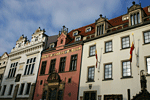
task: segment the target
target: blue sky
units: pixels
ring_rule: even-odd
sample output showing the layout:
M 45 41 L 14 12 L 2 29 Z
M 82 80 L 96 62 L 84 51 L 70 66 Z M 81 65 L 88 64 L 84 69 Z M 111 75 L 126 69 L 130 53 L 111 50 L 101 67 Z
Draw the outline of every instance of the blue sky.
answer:
M 53 35 L 57 35 L 61 29 L 64 24 L 69 30 L 70 31 L 72 30 L 95 22 L 95 19 L 98 19 L 100 14 L 107 17 L 109 19 L 111 19 L 127 13 L 127 7 L 130 7 L 132 4 L 132 0 L 0 0 L 0 56 L 5 52 L 6 52 L 10 53 L 11 49 L 15 46 L 16 42 L 22 34 L 23 34 L 28 37 L 29 40 L 31 40 L 31 36 L 39 26 L 41 29 L 45 29 L 46 30 L 46 34 L 50 36 Z M 134 0 L 136 4 L 140 2 L 142 7 L 146 7 L 146 6 L 150 5 L 150 0 Z

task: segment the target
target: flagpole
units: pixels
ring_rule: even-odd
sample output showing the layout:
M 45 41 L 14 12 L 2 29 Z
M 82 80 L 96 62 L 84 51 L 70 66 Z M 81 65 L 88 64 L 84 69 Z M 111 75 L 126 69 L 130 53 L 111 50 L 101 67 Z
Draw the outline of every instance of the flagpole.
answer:
M 99 73 L 100 71 L 100 67 L 102 56 L 102 49 L 104 48 L 101 48 L 100 60 L 99 62 L 98 60 L 99 65 L 98 70 Z

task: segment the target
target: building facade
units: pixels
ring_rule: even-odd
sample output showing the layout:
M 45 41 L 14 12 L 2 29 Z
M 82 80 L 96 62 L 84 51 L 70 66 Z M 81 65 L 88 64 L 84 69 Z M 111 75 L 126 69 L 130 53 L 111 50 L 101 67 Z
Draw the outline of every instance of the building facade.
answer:
M 94 33 L 95 37 L 88 38 L 88 36 L 84 37 L 83 42 L 84 40 L 83 50 L 80 80 L 80 86 L 78 100 L 131 100 L 129 99 L 138 100 L 143 100 L 144 96 L 138 97 L 141 99 L 137 99 L 133 96 L 141 96 L 136 94 L 144 93 L 144 91 L 148 91 L 147 94 L 148 95 L 145 100 L 149 100 L 150 98 L 149 94 L 150 90 L 150 76 L 149 78 L 150 72 L 150 51 L 149 53 L 150 47 L 150 6 L 143 8 L 139 5 L 134 3 L 128 10 L 127 14 L 109 20 L 101 15 L 100 14 L 100 18 L 95 21 L 95 28 L 94 26 L 95 31 Z M 144 76 L 146 80 L 144 84 L 145 88 L 140 88 L 143 87 L 143 82 L 141 85 L 142 76 Z M 130 51 L 131 45 L 133 46 L 134 43 L 134 47 L 133 51 Z M 132 63 L 130 57 L 130 52 L 132 57 Z M 97 61 L 97 67 L 95 66 Z M 97 60 L 96 58 L 97 55 Z
M 39 64 L 41 56 L 41 52 L 46 46 L 46 42 L 48 38 L 48 37 L 45 33 L 45 29 L 41 30 L 40 27 L 32 34 L 32 38 L 31 41 L 27 40 L 27 37 L 23 37 L 25 36 L 23 35 L 16 41 L 16 45 L 11 51 L 9 54 L 9 57 L 6 69 L 4 75 L 3 80 L 1 86 L 0 96 L 0 100 L 32 100 L 33 98 L 33 96 L 37 74 L 39 66 Z
M 8 57 L 8 55 L 6 51 L 0 58 L 0 84 L 1 84 L 3 77 L 4 72 L 7 65 L 9 55 Z
M 57 42 L 51 44 L 55 44 L 55 46 L 51 46 L 51 45 L 49 49 L 43 51 L 42 54 L 39 70 L 38 75 L 35 91 L 34 98 L 34 100 L 77 100 L 79 89 L 80 71 L 82 54 L 82 44 L 83 36 L 93 33 L 94 30 L 90 27 L 88 26 L 83 27 L 73 30 L 68 33 L 68 30 L 64 25 L 58 36 L 57 41 Z M 86 32 L 84 31 L 87 30 Z

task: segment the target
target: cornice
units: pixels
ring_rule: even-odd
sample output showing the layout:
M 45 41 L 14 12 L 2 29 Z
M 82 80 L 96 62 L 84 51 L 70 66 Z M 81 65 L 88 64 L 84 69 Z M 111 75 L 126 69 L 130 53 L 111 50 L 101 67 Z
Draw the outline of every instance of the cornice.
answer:
M 40 53 L 40 51 L 34 51 L 36 52 L 27 53 L 26 56 L 29 56 L 35 54 Z
M 20 59 L 22 57 L 20 56 L 16 57 L 9 59 L 12 61 L 18 59 Z
M 40 47 L 43 46 L 44 42 L 39 42 L 39 43 L 31 45 L 31 46 L 26 47 L 19 49 L 21 50 L 16 50 L 10 53 L 9 56 L 11 56 L 21 52 L 27 51 L 33 48 L 39 47 L 40 45 Z

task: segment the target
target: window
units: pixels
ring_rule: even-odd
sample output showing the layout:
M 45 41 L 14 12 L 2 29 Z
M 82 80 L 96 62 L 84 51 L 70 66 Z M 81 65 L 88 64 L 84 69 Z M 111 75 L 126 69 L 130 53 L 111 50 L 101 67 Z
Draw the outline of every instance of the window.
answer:
M 112 79 L 112 64 L 107 64 L 103 67 L 105 67 L 104 70 L 104 79 Z
M 84 99 L 82 100 L 98 100 L 96 99 L 97 95 L 96 97 L 96 91 L 85 91 L 84 94 Z
M 63 40 L 61 40 L 61 45 L 63 42 Z
M 97 27 L 97 36 L 104 34 L 104 25 L 102 24 L 98 26 Z
M 8 74 L 8 78 L 10 78 L 14 77 L 16 72 L 16 68 L 18 64 L 18 62 L 14 63 L 12 63 L 10 67 L 9 73 Z
M 8 96 L 9 95 L 11 95 L 13 87 L 13 84 L 10 85 Z
M 50 48 L 54 48 L 55 45 L 54 44 L 50 44 Z
M 91 31 L 91 27 L 87 28 L 86 27 L 86 32 L 87 32 Z
M 122 40 L 122 49 L 127 48 L 131 47 L 128 45 L 130 44 L 129 41 L 129 36 L 125 37 L 123 37 Z
M 7 85 L 4 85 L 3 90 L 1 95 L 3 96 L 5 94 L 6 86 Z
M 117 94 L 118 95 L 114 94 L 112 95 L 104 95 L 104 100 L 123 100 L 123 95 Z
M 24 87 L 24 83 L 22 83 L 20 88 L 19 95 L 22 95 L 23 93 Z
M 77 55 L 72 55 L 71 58 L 70 71 L 72 71 L 76 70 L 77 64 Z
M 146 31 L 148 32 L 144 32 L 144 43 L 150 43 L 150 31 Z
M 60 63 L 59 72 L 64 72 L 65 68 L 66 57 L 63 57 L 60 59 Z
M 42 85 L 43 81 L 42 79 L 40 82 L 40 85 Z
M 35 64 L 36 60 L 36 57 L 28 59 L 27 58 L 26 67 L 24 73 L 24 75 L 28 75 L 33 74 Z
M 80 41 L 81 39 L 81 37 L 76 37 L 76 40 L 74 41 Z
M 105 52 L 108 53 L 106 52 L 111 52 L 112 50 L 112 41 L 107 41 L 109 42 L 105 42 Z
M 122 71 L 123 69 L 122 73 L 123 71 L 123 77 L 131 77 L 131 66 L 130 61 L 126 61 L 122 62 Z
M 146 63 L 147 66 L 147 74 L 150 74 L 150 57 L 147 57 L 146 60 L 147 65 Z
M 18 47 L 21 47 L 21 43 L 19 43 Z
M 71 78 L 69 78 L 68 81 L 68 83 L 71 83 Z
M 54 73 L 52 72 L 56 69 L 55 68 L 56 59 L 55 59 L 51 60 L 51 61 L 49 73 Z
M 92 45 L 94 46 L 90 46 L 89 56 L 94 56 L 95 54 L 96 45 Z
M 137 13 L 136 13 L 131 14 L 130 18 L 131 20 L 131 26 L 134 25 L 138 24 L 139 22 L 140 24 L 140 16 L 138 11 Z
M 46 73 L 45 72 L 47 61 L 43 61 L 42 63 L 41 70 L 40 74 L 42 75 Z
M 27 86 L 25 94 L 28 95 L 30 90 L 31 84 L 32 83 L 27 83 Z
M 94 81 L 94 77 L 95 69 L 94 67 L 89 67 L 88 70 L 88 82 L 93 82 Z
M 35 41 L 38 41 L 38 37 L 39 36 L 35 37 Z
M 79 35 L 78 34 L 77 30 L 76 32 L 73 33 L 73 36 Z
M 58 100 L 63 100 L 63 90 L 59 90 L 58 93 Z
M 2 63 L 5 64 L 5 61 Z
M 0 74 L 0 80 L 2 80 L 3 74 Z

